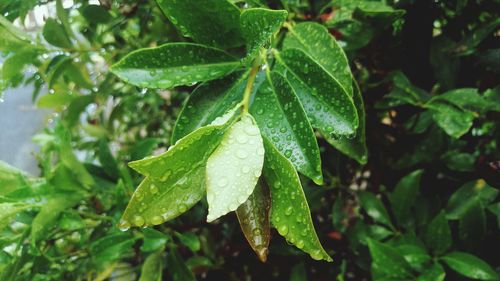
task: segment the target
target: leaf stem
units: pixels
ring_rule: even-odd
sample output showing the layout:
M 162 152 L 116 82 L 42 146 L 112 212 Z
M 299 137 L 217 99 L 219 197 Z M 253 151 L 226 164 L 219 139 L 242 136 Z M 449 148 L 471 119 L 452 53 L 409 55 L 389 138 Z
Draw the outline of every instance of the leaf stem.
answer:
M 242 114 L 248 113 L 249 109 L 250 98 L 256 76 L 259 70 L 261 62 L 261 56 L 259 55 L 254 61 L 252 65 L 246 85 L 242 101 L 243 109 Z

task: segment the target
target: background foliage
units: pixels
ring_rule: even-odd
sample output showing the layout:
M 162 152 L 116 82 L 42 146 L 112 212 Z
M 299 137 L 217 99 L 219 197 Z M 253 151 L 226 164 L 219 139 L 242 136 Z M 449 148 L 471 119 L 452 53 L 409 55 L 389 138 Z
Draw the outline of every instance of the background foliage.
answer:
M 314 261 L 272 231 L 273 241 L 267 263 L 261 263 L 254 255 L 240 231 L 236 216 L 230 214 L 214 224 L 206 224 L 206 203 L 202 202 L 180 217 L 156 227 L 120 231 L 116 225 L 142 176 L 130 169 L 126 163 L 165 150 L 176 137 L 173 128 L 184 101 L 197 85 L 179 86 L 172 90 L 155 90 L 124 83 L 109 71 L 109 67 L 134 50 L 170 42 L 189 41 L 184 30 L 175 28 L 175 19 L 166 17 L 154 1 L 100 1 L 100 6 L 79 0 L 67 7 L 60 1 L 25 1 L 3 1 L 0 5 L 0 50 L 5 57 L 1 71 L 0 88 L 11 88 L 27 83 L 35 86 L 33 101 L 39 107 L 54 110 L 53 121 L 32 139 L 42 147 L 37 157 L 42 174 L 29 175 L 5 164 L 0 164 L 0 280 L 104 280 L 111 277 L 115 280 L 245 280 L 407 280 L 498 280 L 498 243 L 500 219 L 499 185 L 500 93 L 499 89 L 498 1 L 451 0 L 447 1 L 301 1 L 234 1 L 239 8 L 260 7 L 288 10 L 287 24 L 311 21 L 324 25 L 345 51 L 364 101 L 368 159 L 358 157 L 360 148 L 318 133 L 324 183 L 321 188 L 305 177 L 301 177 L 318 235 L 328 253 L 333 256 L 334 263 Z M 28 33 L 17 27 L 37 5 L 49 5 L 55 12 L 40 30 Z M 222 47 L 237 47 L 238 38 L 228 37 L 209 42 Z M 204 23 L 192 16 L 193 24 L 202 28 Z M 208 39 L 191 34 L 191 38 L 201 41 Z

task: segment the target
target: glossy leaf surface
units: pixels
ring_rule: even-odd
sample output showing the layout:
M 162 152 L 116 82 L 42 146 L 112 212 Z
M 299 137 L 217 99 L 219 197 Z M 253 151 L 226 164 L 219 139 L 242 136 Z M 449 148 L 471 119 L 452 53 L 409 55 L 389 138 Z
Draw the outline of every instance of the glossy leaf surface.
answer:
M 263 135 L 267 137 L 279 151 L 289 159 L 300 172 L 312 179 L 320 185 L 323 181 L 321 169 L 321 162 L 319 150 L 314 133 L 300 102 L 293 89 L 283 76 L 276 72 L 271 72 L 266 80 L 259 88 L 251 108 L 251 111 L 256 120 Z
M 475 279 L 486 280 L 499 280 L 500 278 L 498 274 L 485 262 L 477 257 L 467 253 L 461 252 L 452 252 L 441 258 L 450 268 L 459 273 L 464 276 Z
M 407 219 L 410 214 L 411 209 L 414 205 L 419 191 L 420 185 L 420 181 L 423 171 L 421 170 L 417 170 L 403 177 L 397 184 L 394 191 L 389 195 L 389 199 L 391 203 L 393 213 L 397 220 L 397 221 L 401 223 Z
M 330 135 L 323 133 L 322 134 L 327 142 L 334 146 L 334 147 L 347 156 L 354 159 L 359 163 L 363 165 L 367 163 L 368 154 L 368 150 L 366 144 L 366 135 L 365 131 L 366 123 L 366 117 L 363 100 L 360 89 L 356 82 L 354 82 L 354 86 L 353 99 L 356 110 L 359 120 L 359 125 L 353 138 L 339 137 L 335 138 Z
M 163 12 L 167 17 L 181 32 L 184 36 L 192 38 L 196 42 L 219 47 L 237 47 L 243 45 L 243 39 L 239 27 L 240 10 L 230 1 L 224 0 L 157 0 L 157 2 Z
M 239 60 L 223 51 L 218 49 L 201 45 L 189 43 L 169 43 L 159 47 L 142 49 L 132 52 L 111 67 L 110 71 L 126 82 L 140 87 L 155 88 L 164 88 L 166 89 L 181 85 L 189 85 L 194 83 L 216 79 L 226 75 L 232 71 L 240 65 Z
M 252 194 L 244 203 L 240 205 L 236 211 L 237 217 L 242 231 L 251 247 L 262 262 L 266 262 L 267 258 L 270 239 L 270 230 L 269 213 L 271 205 L 270 195 L 268 188 L 264 183 L 258 182 Z
M 120 221 L 120 228 L 125 229 L 131 226 L 157 225 L 176 217 L 185 212 L 200 200 L 205 192 L 205 165 L 208 158 L 221 141 L 225 131 L 231 123 L 234 111 L 231 111 L 211 125 L 203 127 L 188 135 L 180 140 L 166 152 L 158 156 L 147 158 L 129 163 L 130 167 L 147 176 L 134 193 Z
M 272 10 L 260 8 L 250 8 L 252 9 L 247 9 L 242 12 L 240 18 L 240 27 L 247 46 L 247 53 L 250 57 L 258 52 L 258 50 L 270 41 L 272 35 L 278 31 L 286 19 L 288 12 L 284 10 Z
M 319 129 L 325 133 L 336 135 L 354 135 L 359 124 L 357 113 L 352 99 L 343 89 L 340 84 L 309 56 L 302 51 L 297 49 L 288 49 L 278 54 L 277 58 L 282 66 L 281 71 L 291 84 L 300 100 L 313 127 Z
M 412 280 L 412 272 L 411 268 L 402 255 L 397 252 L 393 247 L 371 239 L 368 240 L 368 245 L 372 259 L 371 267 L 373 280 Z
M 335 39 L 324 26 L 314 22 L 304 22 L 296 25 L 290 29 L 283 44 L 284 49 L 299 49 L 303 51 L 307 54 L 341 85 L 344 90 L 349 96 L 353 96 L 352 75 L 346 55 Z
M 443 267 L 438 263 L 433 263 L 427 270 L 423 271 L 423 273 L 415 280 L 420 281 L 442 281 L 445 279 L 446 273 Z
M 361 205 L 368 215 L 376 221 L 384 224 L 389 226 L 393 226 L 392 225 L 390 218 L 386 209 L 382 203 L 379 198 L 376 197 L 373 193 L 367 192 L 359 192 L 359 199 Z
M 281 236 L 285 237 L 287 241 L 308 254 L 315 260 L 320 260 L 333 261 L 328 254 L 323 248 L 318 238 L 312 221 L 309 207 L 302 188 L 300 180 L 296 171 L 291 162 L 277 150 L 270 141 L 264 138 L 264 141 L 266 153 L 264 171 L 264 175 L 271 192 L 271 223 L 278 231 Z
M 237 209 L 239 205 L 243 204 L 252 193 L 261 174 L 264 157 L 264 148 L 262 142 L 262 137 L 253 117 L 246 113 L 240 120 L 232 125 L 224 135 L 220 144 L 207 160 L 206 177 L 207 200 L 209 207 L 207 221 L 210 222 L 228 213 Z
M 471 127 L 473 123 L 474 115 L 472 112 L 464 110 L 457 106 L 449 103 L 436 100 L 428 105 L 433 116 L 434 121 L 449 135 L 455 138 L 458 138 L 468 132 Z
M 427 227 L 425 235 L 425 241 L 428 247 L 433 250 L 433 252 L 437 254 L 441 254 L 448 250 L 452 244 L 451 231 L 445 216 L 444 212 L 439 213 L 430 223 Z
M 160 251 L 151 254 L 147 257 L 143 264 L 141 268 L 141 274 L 139 280 L 140 281 L 161 281 L 162 279 L 163 267 L 163 262 L 162 251 Z

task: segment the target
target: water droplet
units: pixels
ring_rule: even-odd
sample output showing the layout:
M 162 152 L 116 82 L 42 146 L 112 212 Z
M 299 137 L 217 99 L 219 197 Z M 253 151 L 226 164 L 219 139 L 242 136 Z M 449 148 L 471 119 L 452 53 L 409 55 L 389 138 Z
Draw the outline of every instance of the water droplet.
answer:
M 180 204 L 178 207 L 178 211 L 182 213 L 186 212 L 187 210 L 187 205 L 185 204 Z
M 260 134 L 259 133 L 259 129 L 255 126 L 246 126 L 244 130 L 247 134 L 252 136 Z
M 219 179 L 218 183 L 219 187 L 223 187 L 227 185 L 228 183 L 228 181 L 226 177 L 221 177 L 223 178 Z
M 245 150 L 240 149 L 240 151 L 239 149 L 236 153 L 236 156 L 241 159 L 243 159 L 247 158 L 248 154 Z
M 313 258 L 315 260 L 321 260 L 322 256 L 322 254 L 320 250 L 318 250 L 314 251 L 314 252 L 310 254 L 311 258 Z
M 293 213 L 293 208 L 294 207 L 290 206 L 285 210 L 285 215 L 289 216 L 290 215 Z
M 135 216 L 133 219 L 133 223 L 134 225 L 139 227 L 143 226 L 145 222 L 143 217 L 139 216 Z
M 248 139 L 247 136 L 243 135 L 240 135 L 236 137 L 237 142 L 241 144 L 243 144 L 247 143 Z
M 155 216 L 151 219 L 151 223 L 154 225 L 158 225 L 162 223 L 163 222 L 163 218 L 160 216 Z
M 130 228 L 131 224 L 124 220 L 121 220 L 118 225 L 118 228 L 122 231 L 126 231 Z
M 259 169 L 255 171 L 254 172 L 254 176 L 256 177 L 260 177 L 261 175 L 261 170 Z
M 250 168 L 247 166 L 243 166 L 242 168 L 242 172 L 246 174 L 249 172 Z
M 280 225 L 282 226 L 278 227 L 278 231 L 280 235 L 284 236 L 288 234 L 288 226 L 286 225 Z
M 296 244 L 296 246 L 300 249 L 302 249 L 303 248 L 305 243 L 304 242 L 303 240 L 298 240 Z
M 152 194 L 156 194 L 158 191 L 158 189 L 156 185 L 152 184 L 151 183 L 150 190 Z
M 260 235 L 261 235 L 262 231 L 260 228 L 256 228 L 253 230 L 253 234 L 257 236 Z
M 238 203 L 243 204 L 247 199 L 247 197 L 245 196 L 241 196 L 239 197 L 238 198 Z

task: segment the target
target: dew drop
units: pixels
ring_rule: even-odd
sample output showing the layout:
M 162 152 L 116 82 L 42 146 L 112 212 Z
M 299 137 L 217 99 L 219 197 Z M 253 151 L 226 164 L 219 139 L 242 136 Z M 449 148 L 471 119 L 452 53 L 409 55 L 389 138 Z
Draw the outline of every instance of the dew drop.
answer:
M 293 208 L 294 207 L 290 206 L 285 210 L 285 215 L 290 216 L 293 212 Z
M 145 222 L 143 217 L 141 216 L 135 216 L 133 219 L 133 223 L 134 225 L 139 227 L 143 226 Z
M 151 218 L 151 223 L 154 225 L 158 225 L 162 223 L 163 222 L 163 218 L 160 216 L 153 216 L 152 220 Z
M 260 228 L 256 228 L 253 230 L 253 234 L 257 236 L 260 235 L 261 235 L 262 231 Z
M 182 213 L 186 212 L 187 210 L 187 205 L 185 204 L 180 204 L 178 207 L 178 211 Z
M 240 149 L 240 151 L 239 149 L 236 153 L 236 156 L 241 159 L 243 159 L 247 158 L 248 154 L 245 150 Z
M 286 225 L 280 225 L 282 226 L 278 227 L 278 231 L 280 235 L 284 236 L 288 234 L 288 226 Z
M 228 181 L 226 177 L 221 177 L 223 178 L 219 179 L 218 184 L 219 187 L 223 187 L 227 185 L 228 183 Z
M 158 189 L 156 185 L 152 184 L 151 184 L 150 188 L 151 194 L 154 194 L 158 193 Z
M 118 228 L 122 231 L 126 231 L 130 228 L 131 224 L 124 220 L 121 220 L 118 225 Z

